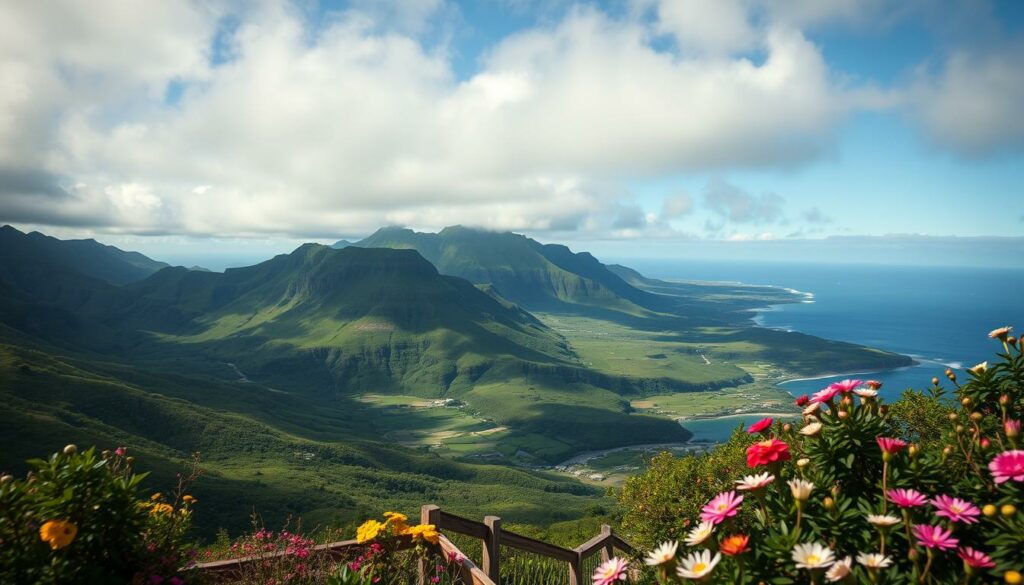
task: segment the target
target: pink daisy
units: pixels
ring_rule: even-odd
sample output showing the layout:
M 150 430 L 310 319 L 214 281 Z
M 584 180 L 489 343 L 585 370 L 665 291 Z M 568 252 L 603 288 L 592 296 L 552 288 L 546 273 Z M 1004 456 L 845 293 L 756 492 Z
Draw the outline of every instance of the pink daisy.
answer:
M 752 434 L 759 433 L 771 427 L 774 419 L 770 418 L 765 418 L 753 424 L 748 428 L 747 433 Z
M 1010 450 L 999 454 L 990 462 L 988 466 L 996 483 L 1003 483 L 1011 479 L 1018 482 L 1024 481 L 1024 450 Z
M 743 495 L 737 496 L 735 491 L 730 491 L 721 493 L 711 500 L 702 510 L 700 517 L 702 521 L 714 524 L 719 524 L 729 517 L 737 516 L 739 507 L 743 500 Z
M 995 564 L 987 554 L 981 551 L 968 547 L 960 547 L 958 551 L 958 555 L 964 562 L 968 566 L 972 568 L 990 568 L 995 567 Z
M 883 452 L 891 454 L 899 453 L 908 443 L 898 438 L 878 437 L 875 439 Z
M 599 565 L 595 571 L 592 578 L 593 585 L 610 585 L 617 581 L 625 581 L 627 577 L 628 563 L 623 559 L 615 557 Z
M 829 389 L 835 389 L 840 392 L 845 393 L 849 393 L 862 385 L 862 381 L 855 379 L 847 379 L 829 385 Z
M 955 498 L 945 495 L 941 495 L 932 499 L 932 505 L 937 509 L 936 516 L 945 517 L 954 522 L 976 523 L 980 514 L 979 508 L 969 502 L 959 498 Z
M 929 548 L 936 548 L 942 550 L 948 550 L 956 547 L 959 541 L 952 537 L 952 531 L 943 529 L 941 526 L 915 525 L 913 528 L 914 535 L 920 545 Z
M 925 505 L 928 501 L 925 495 L 913 489 L 892 489 L 888 490 L 887 495 L 888 500 L 902 508 L 910 508 Z

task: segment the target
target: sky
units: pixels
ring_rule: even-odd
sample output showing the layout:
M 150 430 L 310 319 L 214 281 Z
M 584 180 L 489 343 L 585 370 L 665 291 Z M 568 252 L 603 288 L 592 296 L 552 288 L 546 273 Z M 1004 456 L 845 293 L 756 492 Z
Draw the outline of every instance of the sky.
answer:
M 915 245 L 923 262 L 941 259 L 951 248 L 987 250 L 986 263 L 1008 249 L 1024 252 L 1024 24 L 1024 2 L 973 0 L 625 0 L 621 2 L 391 0 L 123 1 L 0 2 L 0 222 L 65 238 L 88 237 L 163 258 L 201 258 L 214 253 L 256 259 L 310 241 L 356 240 L 387 224 L 431 231 L 455 224 L 515 232 L 619 257 L 673 257 L 713 250 L 750 258 L 853 251 Z

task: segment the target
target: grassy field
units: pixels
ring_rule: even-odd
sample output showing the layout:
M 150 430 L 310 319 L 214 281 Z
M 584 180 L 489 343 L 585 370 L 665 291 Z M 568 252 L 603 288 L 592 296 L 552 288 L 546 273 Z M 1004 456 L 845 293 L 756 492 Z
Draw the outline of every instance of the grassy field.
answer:
M 653 395 L 631 400 L 631 406 L 639 411 L 654 415 L 675 418 L 697 416 L 727 415 L 745 412 L 797 412 L 794 406 L 792 397 L 785 391 L 767 383 L 754 383 L 712 392 Z

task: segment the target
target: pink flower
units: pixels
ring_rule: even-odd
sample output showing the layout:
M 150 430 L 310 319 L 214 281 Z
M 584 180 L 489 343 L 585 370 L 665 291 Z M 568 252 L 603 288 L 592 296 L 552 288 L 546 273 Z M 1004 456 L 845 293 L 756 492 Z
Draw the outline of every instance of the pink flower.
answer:
M 848 379 L 828 385 L 831 388 L 843 393 L 849 393 L 862 385 L 862 381 L 855 379 Z
M 1007 419 L 1004 424 L 1004 430 L 1007 437 L 1015 438 L 1020 434 L 1021 424 L 1020 420 Z
M 877 437 L 876 441 L 884 453 L 895 454 L 902 450 L 907 444 L 905 441 L 897 438 Z
M 126 447 L 121 446 L 115 449 L 115 454 L 120 457 L 125 455 L 127 450 Z
M 812 404 L 828 402 L 832 400 L 836 395 L 840 393 L 839 389 L 829 386 L 829 387 L 821 390 L 813 394 L 810 401 Z
M 912 489 L 904 489 L 890 489 L 887 493 L 887 499 L 902 508 L 909 508 L 921 506 L 927 503 L 927 498 L 924 494 Z
M 748 428 L 747 433 L 752 434 L 759 433 L 771 427 L 774 419 L 770 418 L 765 418 L 753 424 Z
M 807 405 L 810 401 L 810 397 L 805 394 L 797 398 L 795 402 L 798 407 L 803 407 Z
M 1018 482 L 1024 481 L 1024 450 L 1011 450 L 1001 453 L 993 458 L 988 467 L 993 476 L 994 480 L 997 484 L 1003 483 L 1011 479 Z
M 914 535 L 920 545 L 929 548 L 936 548 L 942 550 L 948 550 L 956 547 L 958 543 L 957 539 L 952 537 L 952 531 L 944 529 L 940 526 L 916 525 L 913 528 Z
M 972 568 L 991 568 L 996 565 L 989 556 L 983 552 L 969 547 L 960 547 L 958 551 L 958 555 L 964 562 L 964 564 Z
M 769 439 L 752 444 L 746 451 L 746 462 L 749 467 L 753 468 L 762 465 L 766 465 L 779 461 L 785 461 L 791 458 L 788 445 L 784 442 L 776 439 Z
M 700 517 L 702 521 L 714 524 L 719 524 L 729 517 L 737 516 L 739 507 L 743 500 L 743 495 L 737 496 L 735 491 L 730 491 L 721 493 L 711 500 L 702 510 Z
M 462 566 L 466 558 L 461 552 L 457 551 L 451 551 L 448 555 L 448 563 L 455 563 Z
M 976 523 L 980 514 L 979 508 L 969 502 L 959 498 L 955 498 L 945 495 L 941 495 L 932 499 L 932 505 L 937 509 L 936 516 L 945 517 L 954 522 Z
M 627 577 L 628 562 L 618 557 L 614 557 L 600 565 L 595 571 L 592 578 L 593 585 L 610 585 L 617 581 L 625 581 Z
M 872 390 L 876 390 L 880 389 L 883 385 L 882 381 L 872 380 L 868 380 L 865 384 L 868 388 Z

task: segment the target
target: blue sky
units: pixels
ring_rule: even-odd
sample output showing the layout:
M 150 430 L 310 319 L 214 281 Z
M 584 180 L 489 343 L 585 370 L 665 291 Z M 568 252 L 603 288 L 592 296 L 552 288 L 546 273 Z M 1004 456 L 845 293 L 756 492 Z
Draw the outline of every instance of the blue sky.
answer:
M 976 0 L 792 0 L 634 0 L 619 2 L 393 0 L 152 2 L 144 9 L 127 2 L 107 0 L 93 4 L 6 3 L 0 9 L 0 83 L 15 90 L 0 98 L 0 221 L 65 237 L 90 237 L 168 258 L 214 248 L 248 258 L 286 250 L 299 242 L 359 238 L 384 225 L 398 224 L 431 231 L 453 223 L 523 232 L 542 240 L 634 257 L 683 253 L 696 241 L 809 241 L 846 236 L 963 238 L 1024 235 L 1024 124 L 1018 110 L 1024 93 L 1024 2 Z

